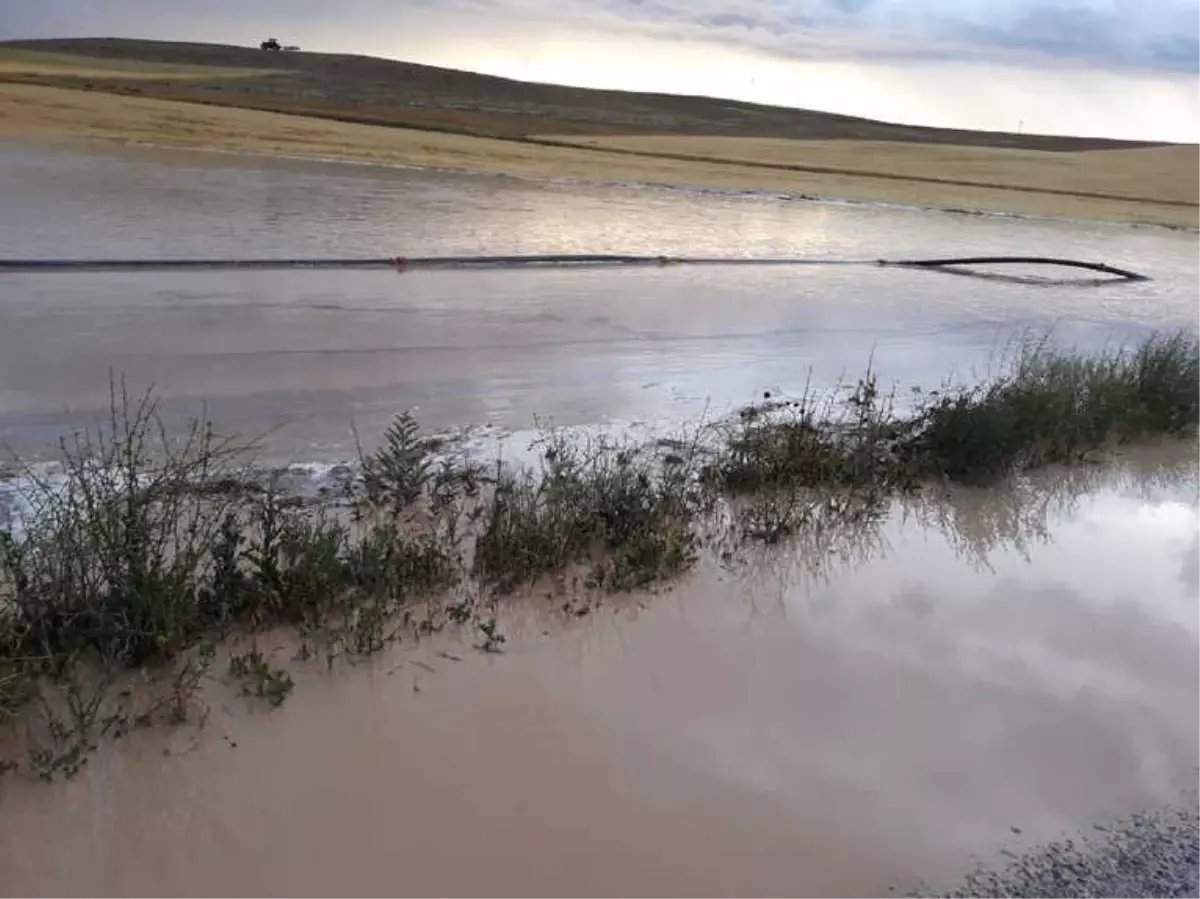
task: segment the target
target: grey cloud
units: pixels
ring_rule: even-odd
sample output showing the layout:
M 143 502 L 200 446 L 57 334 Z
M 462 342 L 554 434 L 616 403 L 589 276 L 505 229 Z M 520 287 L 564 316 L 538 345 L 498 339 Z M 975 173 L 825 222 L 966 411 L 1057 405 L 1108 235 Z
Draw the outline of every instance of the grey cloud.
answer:
M 1180 36 L 1172 36 L 1151 41 L 1149 45 L 1149 51 L 1153 60 L 1161 67 L 1184 70 L 1195 70 L 1197 66 L 1197 61 L 1200 57 L 1200 40 L 1194 37 Z
M 245 30 L 277 23 L 280 31 L 290 27 L 303 39 L 404 29 L 431 17 L 447 21 L 460 17 L 460 27 L 482 37 L 555 26 L 578 31 L 597 30 L 687 41 L 706 41 L 798 59 L 930 60 L 1019 57 L 1026 65 L 1039 56 L 1045 65 L 1073 59 L 1108 68 L 1135 67 L 1194 72 L 1200 64 L 1200 0 L 404 0 L 289 0 L 200 0 L 185 4 L 159 0 L 39 0 L 38 4 L 0 1 L 0 37 L 117 34 L 245 41 Z
M 491 0 L 498 13 L 519 13 L 533 20 L 545 20 L 687 40 L 706 40 L 798 58 L 826 57 L 890 60 L 920 58 L 934 60 L 988 57 L 998 61 L 1015 54 L 1027 65 L 1036 54 L 1046 63 L 1080 61 L 1107 68 L 1136 67 L 1194 71 L 1200 64 L 1200 0 L 883 0 L 576 0 Z

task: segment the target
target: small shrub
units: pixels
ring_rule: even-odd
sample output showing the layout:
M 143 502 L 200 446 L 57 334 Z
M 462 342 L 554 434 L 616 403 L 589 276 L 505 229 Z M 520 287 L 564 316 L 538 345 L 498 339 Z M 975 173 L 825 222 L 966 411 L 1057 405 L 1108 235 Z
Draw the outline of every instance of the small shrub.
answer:
M 114 388 L 108 427 L 81 432 L 61 444 L 62 474 L 55 479 L 28 468 L 24 475 L 32 487 L 26 498 L 33 509 L 18 540 L 10 533 L 0 537 L 0 581 L 10 609 L 14 655 L 52 659 L 85 653 L 115 664 L 132 667 L 167 658 L 194 641 L 207 623 L 200 585 L 232 500 L 219 492 L 213 495 L 196 487 L 238 473 L 244 448 L 216 440 L 210 427 L 198 422 L 179 440 L 168 439 L 149 396 L 136 401 Z
M 498 653 L 502 651 L 501 647 L 507 640 L 504 634 L 500 632 L 498 623 L 496 618 L 494 616 L 477 621 L 477 627 L 483 637 L 482 641 L 477 648 L 484 652 L 493 653 Z
M 840 390 L 824 401 L 807 392 L 799 401 L 769 403 L 744 409 L 737 425 L 725 431 L 718 456 L 705 467 L 704 476 L 709 483 L 736 494 L 758 491 L 788 491 L 816 487 L 894 487 L 909 481 L 910 475 L 896 453 L 911 426 L 894 414 L 892 394 L 880 394 L 874 373 L 870 371 L 854 387 L 839 398 Z
M 10 660 L 0 660 L 0 730 L 14 722 L 18 712 L 29 699 L 32 687 L 28 674 L 22 667 Z
M 216 648 L 212 642 L 205 640 L 200 643 L 195 653 L 185 657 L 172 678 L 169 697 L 170 719 L 173 723 L 181 723 L 188 720 L 190 709 L 197 699 L 202 681 L 208 676 L 216 655 Z
M 256 648 L 247 652 L 231 656 L 229 664 L 229 673 L 242 682 L 243 693 L 265 699 L 273 708 L 282 705 L 295 685 L 289 673 L 274 666 Z
M 363 594 L 381 597 L 397 603 L 410 598 L 424 596 L 453 585 L 457 572 L 456 559 L 431 535 L 406 537 L 395 524 L 389 522 L 372 526 L 351 546 L 347 561 L 349 582 Z
M 692 522 L 697 510 L 694 468 L 689 464 L 661 465 L 640 448 L 597 442 L 575 442 L 561 433 L 550 433 L 544 440 L 542 471 L 501 472 L 484 512 L 483 529 L 475 545 L 475 571 L 504 591 L 593 558 L 607 559 L 608 587 L 627 590 L 682 571 L 693 560 Z
M 346 527 L 331 518 L 324 508 L 309 509 L 285 503 L 272 489 L 251 513 L 250 537 L 244 554 L 250 566 L 250 576 L 254 585 L 252 617 L 259 623 L 287 622 L 294 623 L 321 616 L 334 606 L 349 583 L 349 571 L 346 559 L 350 538 Z
M 399 638 L 409 621 L 409 614 L 417 603 L 427 600 L 456 583 L 459 569 L 458 560 L 430 534 L 406 537 L 393 522 L 375 524 L 347 549 L 346 566 L 349 588 L 338 601 L 324 628 L 331 656 L 342 653 L 361 656 L 379 651 Z
M 407 411 L 396 417 L 385 433 L 383 445 L 375 452 L 366 456 L 360 456 L 362 485 L 367 501 L 376 507 L 389 509 L 395 514 L 401 513 L 420 498 L 428 485 L 432 474 L 431 444 L 420 435 L 419 425 L 411 413 Z
M 200 600 L 202 608 L 206 610 L 207 623 L 223 636 L 238 621 L 242 620 L 255 603 L 255 583 L 245 569 L 245 524 L 237 512 L 231 510 L 226 512 L 210 550 L 211 583 L 201 588 Z

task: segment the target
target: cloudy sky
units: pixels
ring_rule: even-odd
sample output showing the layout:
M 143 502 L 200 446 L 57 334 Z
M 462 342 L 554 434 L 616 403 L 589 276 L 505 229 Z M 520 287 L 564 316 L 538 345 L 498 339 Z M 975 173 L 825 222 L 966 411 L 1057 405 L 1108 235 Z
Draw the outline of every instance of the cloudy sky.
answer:
M 1200 0 L 189 0 L 0 0 L 0 38 L 108 35 L 251 43 L 270 35 L 308 49 L 368 53 L 528 79 L 587 86 L 705 94 L 932 125 L 1191 141 L 1200 140 Z

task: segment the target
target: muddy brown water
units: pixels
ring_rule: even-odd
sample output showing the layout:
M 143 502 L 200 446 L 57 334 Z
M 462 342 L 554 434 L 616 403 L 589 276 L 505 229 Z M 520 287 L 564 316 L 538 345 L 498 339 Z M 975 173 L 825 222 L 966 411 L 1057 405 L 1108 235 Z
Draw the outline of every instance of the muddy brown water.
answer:
M 503 606 L 504 653 L 481 654 L 468 633 L 330 673 L 287 662 L 287 639 L 277 649 L 298 683 L 284 707 L 270 712 L 212 683 L 206 725 L 144 731 L 102 746 L 75 780 L 52 784 L 0 778 L 0 892 L 7 894 L 736 894 L 879 895 L 952 879 L 1001 852 L 1177 798 L 1195 782 L 1200 532 L 1195 444 L 1129 451 L 1109 465 L 1045 472 L 992 491 L 956 491 L 899 504 L 879 528 L 834 533 L 721 564 L 708 557 L 692 575 L 660 594 L 607 599 L 580 618 L 538 593 Z M 358 255 L 473 252 L 636 252 L 888 256 L 1052 252 L 1134 266 L 1156 278 L 1143 285 L 1035 287 L 875 269 L 416 274 L 378 272 L 0 276 L 0 438 L 33 456 L 105 403 L 109 369 L 158 387 L 169 423 L 206 404 L 220 423 L 254 433 L 271 429 L 270 452 L 293 461 L 345 459 L 352 417 L 369 440 L 398 409 L 414 405 L 432 429 L 489 423 L 520 430 L 541 414 L 564 424 L 695 419 L 779 390 L 855 373 L 871 354 L 883 378 L 934 387 L 947 373 L 984 374 L 1013 336 L 1029 329 L 1093 349 L 1161 325 L 1196 328 L 1196 235 L 666 192 L 140 151 L 82 153 L 0 146 L 0 254 L 5 256 Z
M 500 613 L 507 651 L 493 655 L 471 649 L 469 636 L 391 652 L 370 665 L 327 673 L 296 667 L 297 690 L 272 713 L 214 689 L 205 727 L 149 731 L 104 746 L 71 782 L 0 781 L 0 890 L 9 894 L 880 895 L 959 877 L 973 863 L 1134 810 L 1177 800 L 1194 777 L 1198 746 L 1196 446 L 1190 444 L 1128 453 L 1111 466 L 1039 473 L 1002 490 L 931 493 L 899 505 L 883 523 L 719 565 L 710 559 L 672 590 L 604 601 L 585 616 L 567 615 L 541 594 L 513 600 Z

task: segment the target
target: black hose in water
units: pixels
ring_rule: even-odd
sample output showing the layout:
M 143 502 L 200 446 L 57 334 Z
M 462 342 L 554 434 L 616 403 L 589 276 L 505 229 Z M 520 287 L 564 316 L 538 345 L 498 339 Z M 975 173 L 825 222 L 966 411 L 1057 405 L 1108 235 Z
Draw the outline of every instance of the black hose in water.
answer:
M 896 260 L 724 257 L 699 257 L 622 254 L 536 254 L 532 255 L 493 255 L 359 258 L 195 259 L 0 259 L 0 272 L 4 272 L 202 270 L 349 269 L 391 268 L 402 270 L 426 269 L 557 267 L 597 267 L 684 265 L 722 266 L 822 266 L 870 265 L 934 269 L 946 269 L 978 264 L 1030 264 L 1071 267 L 1096 271 L 1130 281 L 1150 281 L 1147 275 L 1101 263 L 1045 257 L 1003 256 Z
M 879 260 L 878 264 L 885 266 L 933 268 L 958 267 L 968 265 L 997 264 L 1014 264 L 1047 265 L 1070 267 L 1095 271 L 1134 281 L 1148 281 L 1149 277 L 1140 273 L 1099 263 L 1075 260 L 1046 257 L 1003 256 L 977 257 L 907 260 Z

